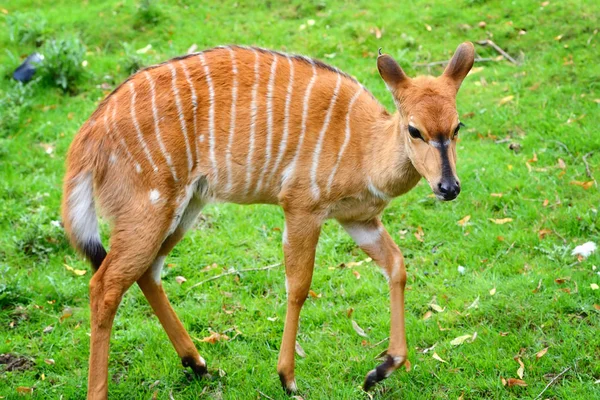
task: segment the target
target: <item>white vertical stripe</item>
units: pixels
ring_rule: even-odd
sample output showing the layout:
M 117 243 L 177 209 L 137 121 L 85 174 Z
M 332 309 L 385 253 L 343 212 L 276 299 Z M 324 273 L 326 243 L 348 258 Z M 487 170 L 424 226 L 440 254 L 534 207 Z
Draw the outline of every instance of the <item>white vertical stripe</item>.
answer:
M 317 173 L 320 156 L 322 150 L 324 137 L 329 125 L 334 106 L 335 106 L 339 92 L 341 83 L 341 74 L 337 73 L 336 85 L 322 126 L 313 154 L 313 161 L 311 171 L 311 188 L 314 199 L 319 199 L 320 191 L 317 181 Z
M 354 95 L 351 99 L 348 106 L 348 110 L 346 116 L 345 137 L 343 142 L 338 152 L 337 159 L 335 164 L 328 179 L 327 186 L 327 193 L 330 193 L 334 177 L 341 162 L 343 155 L 348 144 L 351 136 L 350 119 L 351 112 L 355 102 L 359 97 L 363 90 L 362 85 Z
M 294 76 L 294 71 L 293 62 L 289 56 L 286 56 L 290 68 L 286 97 L 284 113 L 283 132 L 281 140 L 279 145 L 279 149 L 277 157 L 273 168 L 266 182 L 270 182 L 277 170 L 281 162 L 286 150 L 287 145 L 287 141 L 289 133 L 289 114 L 292 95 L 293 90 Z
M 173 177 L 177 183 L 178 179 L 175 168 L 174 168 L 171 157 L 164 144 L 161 135 L 159 124 L 158 110 L 156 104 L 155 91 L 155 87 L 154 82 L 148 72 L 144 71 L 145 78 L 150 83 L 151 98 L 152 110 L 154 122 L 155 131 L 155 135 L 161 151 L 164 158 L 170 170 Z
M 250 131 L 249 140 L 249 147 L 247 157 L 246 189 L 246 193 L 250 190 L 253 168 L 252 159 L 253 157 L 255 141 L 255 136 L 257 113 L 257 94 L 259 83 L 259 55 L 257 51 L 253 49 L 249 49 L 255 54 L 254 73 L 255 77 L 252 89 L 252 96 L 250 113 L 251 113 Z
M 271 160 L 271 156 L 273 135 L 273 94 L 275 79 L 277 62 L 278 56 L 274 53 L 270 71 L 270 75 L 268 84 L 266 109 L 267 115 L 267 133 L 265 155 L 265 159 L 263 167 L 256 186 L 255 193 L 259 192 L 262 186 L 262 182 Z
M 111 119 L 110 124 L 112 124 L 115 140 L 118 136 L 119 142 L 125 151 L 127 155 L 134 164 L 135 166 L 136 172 L 141 173 L 142 169 L 139 163 L 135 159 L 129 149 L 123 137 L 118 134 L 118 128 L 116 122 L 116 106 L 117 100 L 113 95 L 112 102 L 116 104 L 113 105 Z
M 218 180 L 218 169 L 215 156 L 215 123 L 214 119 L 215 115 L 215 104 L 214 98 L 215 94 L 212 80 L 209 67 L 205 59 L 204 54 L 200 53 L 198 56 L 204 68 L 207 83 L 209 92 L 209 152 L 210 160 L 212 165 L 213 173 L 213 177 L 215 184 Z
M 185 119 L 182 105 L 179 94 L 179 90 L 177 86 L 177 80 L 176 69 L 171 63 L 167 63 L 168 68 L 171 70 L 172 82 L 172 88 L 175 98 L 175 100 L 181 127 L 181 130 L 185 140 L 187 160 L 188 166 L 188 172 L 191 172 L 193 165 L 190 143 L 189 141 Z
M 193 110 L 193 122 L 194 132 L 192 140 L 195 144 L 196 159 L 196 163 L 200 162 L 199 161 L 199 150 L 197 141 L 195 139 L 197 136 L 197 106 L 198 106 L 196 93 L 195 88 L 191 80 L 190 75 L 186 66 L 184 60 L 180 60 L 179 63 L 183 71 L 191 93 L 191 97 Z
M 135 104 L 136 94 L 134 86 L 133 81 L 130 81 L 129 84 L 131 96 L 130 111 L 131 116 L 137 135 L 137 137 L 148 160 L 151 165 L 155 173 L 158 169 L 154 161 L 147 145 L 143 137 L 137 118 L 136 119 Z
M 230 124 L 228 141 L 226 153 L 226 164 L 228 176 L 227 186 L 227 190 L 231 190 L 232 186 L 232 178 L 231 161 L 233 140 L 235 131 L 237 96 L 238 85 L 237 78 L 237 73 L 238 73 L 234 51 L 228 46 L 227 48 L 230 54 L 232 65 L 233 82 L 232 85 L 232 95 L 230 117 Z
M 286 180 L 290 179 L 294 174 L 296 165 L 301 152 L 302 147 L 306 131 L 306 124 L 308 115 L 309 101 L 312 88 L 316 80 L 317 74 L 316 68 L 312 59 L 308 59 L 312 67 L 312 75 L 304 95 L 302 120 L 301 129 L 299 140 L 296 149 L 294 157 L 292 161 L 285 170 Z

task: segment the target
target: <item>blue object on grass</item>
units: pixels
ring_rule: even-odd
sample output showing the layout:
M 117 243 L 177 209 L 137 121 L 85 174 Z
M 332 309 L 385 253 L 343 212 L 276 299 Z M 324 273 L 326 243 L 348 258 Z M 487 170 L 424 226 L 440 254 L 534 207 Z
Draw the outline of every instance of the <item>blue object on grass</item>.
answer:
M 40 64 L 44 58 L 42 54 L 38 53 L 33 53 L 27 57 L 23 63 L 15 70 L 12 77 L 16 80 L 24 83 L 30 81 L 35 73 L 36 69 L 36 64 Z

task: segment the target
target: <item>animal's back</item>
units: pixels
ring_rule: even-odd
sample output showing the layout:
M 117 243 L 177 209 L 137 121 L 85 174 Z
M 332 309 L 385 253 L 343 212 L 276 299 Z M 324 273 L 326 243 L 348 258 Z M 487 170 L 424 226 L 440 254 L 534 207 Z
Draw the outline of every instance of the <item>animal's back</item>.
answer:
M 300 188 L 306 193 L 306 201 L 321 201 L 332 193 L 332 188 L 339 182 L 356 179 L 361 163 L 361 137 L 373 116 L 384 112 L 380 104 L 356 81 L 332 67 L 310 59 L 252 48 L 224 47 L 176 59 L 141 71 L 132 76 L 106 99 L 81 131 L 79 140 L 103 142 L 102 151 L 108 153 L 103 180 L 96 185 L 120 186 L 121 191 L 130 192 L 153 203 L 174 200 L 180 202 L 190 195 L 189 186 L 201 180 L 206 196 L 216 200 L 240 203 L 277 203 L 280 195 L 289 187 Z M 108 208 L 118 207 L 115 201 L 107 198 Z

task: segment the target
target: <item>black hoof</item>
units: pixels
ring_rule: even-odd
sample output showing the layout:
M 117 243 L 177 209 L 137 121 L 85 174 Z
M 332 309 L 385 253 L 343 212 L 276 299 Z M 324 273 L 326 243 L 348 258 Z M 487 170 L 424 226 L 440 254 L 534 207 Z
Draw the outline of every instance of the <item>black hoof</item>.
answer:
M 394 357 L 387 355 L 386 360 L 375 369 L 370 371 L 367 375 L 364 382 L 363 386 L 363 390 L 366 392 L 373 388 L 377 383 L 385 379 L 394 371 L 395 367 Z
M 182 366 L 191 368 L 195 376 L 210 380 L 212 377 L 208 372 L 206 365 L 200 364 L 198 360 L 190 356 L 186 357 L 181 358 Z

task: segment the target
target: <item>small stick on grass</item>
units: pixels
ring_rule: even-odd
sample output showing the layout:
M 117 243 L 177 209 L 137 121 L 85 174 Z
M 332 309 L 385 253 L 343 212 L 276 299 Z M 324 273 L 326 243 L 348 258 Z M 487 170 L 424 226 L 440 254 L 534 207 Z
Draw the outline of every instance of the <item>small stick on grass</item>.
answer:
M 587 161 L 587 157 L 593 155 L 594 152 L 592 151 L 593 152 L 589 152 L 582 157 L 585 167 L 587 176 L 593 180 L 596 186 L 597 186 L 597 182 L 593 176 L 591 172 L 591 170 Z
M 476 43 L 483 46 L 490 46 L 505 58 L 516 65 L 520 65 L 520 63 L 512 57 L 505 51 L 497 45 L 492 41 L 488 39 L 480 41 Z
M 239 270 L 232 269 L 225 273 L 220 274 L 199 282 L 195 284 L 188 288 L 188 292 L 194 288 L 208 282 L 227 276 L 240 274 L 245 272 L 258 271 L 266 270 L 271 269 L 277 267 L 281 265 L 281 263 L 278 263 L 267 266 L 258 268 L 250 268 Z
M 259 390 L 258 389 L 258 393 L 263 397 L 271 400 L 275 400 L 273 398 L 265 394 Z
M 534 400 L 540 399 L 543 394 L 555 381 L 569 370 L 570 370 L 571 367 L 567 367 L 567 368 L 562 371 L 562 372 L 552 379 L 544 389 L 538 395 Z

